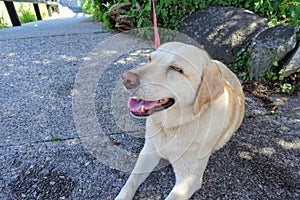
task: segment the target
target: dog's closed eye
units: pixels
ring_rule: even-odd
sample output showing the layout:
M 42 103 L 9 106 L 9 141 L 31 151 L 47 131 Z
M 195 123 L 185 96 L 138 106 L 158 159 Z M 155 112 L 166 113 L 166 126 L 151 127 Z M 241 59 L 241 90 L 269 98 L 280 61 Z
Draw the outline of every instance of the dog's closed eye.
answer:
M 182 69 L 180 67 L 172 65 L 170 65 L 169 68 L 171 70 L 178 72 L 182 74 L 184 73 Z

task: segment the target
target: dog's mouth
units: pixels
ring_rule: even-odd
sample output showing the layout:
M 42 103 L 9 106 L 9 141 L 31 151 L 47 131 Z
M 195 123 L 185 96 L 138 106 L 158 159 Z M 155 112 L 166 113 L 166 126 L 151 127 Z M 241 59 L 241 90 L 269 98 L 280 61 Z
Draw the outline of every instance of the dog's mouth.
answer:
M 152 114 L 152 113 L 166 109 L 172 106 L 175 102 L 176 101 L 172 98 L 166 98 L 155 101 L 147 101 L 142 99 L 138 99 L 138 98 L 133 97 L 131 98 L 130 98 L 128 103 L 128 107 L 132 114 L 139 117 L 146 117 Z

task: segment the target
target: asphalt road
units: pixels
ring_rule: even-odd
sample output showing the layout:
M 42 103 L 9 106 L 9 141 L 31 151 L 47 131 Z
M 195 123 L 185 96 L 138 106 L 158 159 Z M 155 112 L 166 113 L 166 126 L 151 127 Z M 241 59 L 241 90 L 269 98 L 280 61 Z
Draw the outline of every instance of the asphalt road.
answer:
M 0 199 L 93 199 L 110 200 L 116 196 L 129 175 L 130 170 L 143 143 L 144 122 L 130 118 L 126 109 L 126 93 L 122 90 L 120 76 L 122 72 L 146 61 L 146 55 L 152 50 L 141 44 L 124 42 L 121 36 L 102 30 L 102 24 L 90 21 L 89 17 L 79 14 L 67 13 L 69 14 L 47 20 L 31 23 L 17 27 L 0 30 L 0 195 Z M 203 186 L 191 199 L 300 199 L 300 110 L 299 93 L 292 97 L 278 96 L 269 98 L 279 106 L 279 112 L 274 114 L 262 107 L 253 97 L 246 96 L 246 115 L 241 127 L 227 145 L 212 156 L 204 176 Z M 154 171 L 149 178 L 138 190 L 135 199 L 164 199 L 174 184 L 174 177 L 171 166 L 162 167 Z M 130 48 L 136 47 L 136 51 Z

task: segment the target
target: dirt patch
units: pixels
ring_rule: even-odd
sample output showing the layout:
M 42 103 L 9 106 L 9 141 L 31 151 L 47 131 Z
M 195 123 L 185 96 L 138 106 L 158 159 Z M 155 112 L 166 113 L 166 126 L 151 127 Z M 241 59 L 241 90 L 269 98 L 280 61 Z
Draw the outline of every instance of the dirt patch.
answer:
M 279 81 L 275 81 L 271 83 L 267 84 L 259 81 L 246 81 L 242 84 L 243 86 L 243 90 L 245 94 L 252 97 L 259 102 L 260 105 L 265 108 L 269 111 L 274 112 L 278 110 L 278 104 L 274 103 L 274 98 L 273 100 L 272 96 L 280 96 L 284 98 L 294 98 L 298 96 L 300 92 L 298 87 L 296 85 L 295 90 L 291 95 L 285 94 L 279 86 L 283 84 Z M 295 74 L 295 79 L 299 79 L 299 74 Z

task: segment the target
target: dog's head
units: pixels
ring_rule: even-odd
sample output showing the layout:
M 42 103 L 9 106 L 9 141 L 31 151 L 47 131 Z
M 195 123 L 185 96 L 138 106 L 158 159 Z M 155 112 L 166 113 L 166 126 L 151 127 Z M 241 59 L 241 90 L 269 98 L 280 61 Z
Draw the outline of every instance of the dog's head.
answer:
M 126 72 L 122 75 L 124 85 L 128 91 L 132 92 L 132 97 L 129 99 L 128 106 L 132 114 L 136 116 L 143 117 L 156 114 L 162 111 L 167 111 L 173 114 L 186 111 L 196 115 L 202 112 L 209 106 L 211 102 L 218 98 L 223 92 L 224 88 L 221 73 L 216 65 L 209 57 L 206 52 L 193 46 L 177 42 L 171 42 L 164 44 L 150 55 L 148 64 L 142 67 Z

